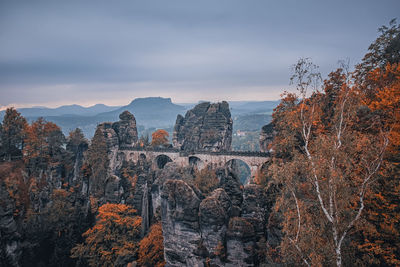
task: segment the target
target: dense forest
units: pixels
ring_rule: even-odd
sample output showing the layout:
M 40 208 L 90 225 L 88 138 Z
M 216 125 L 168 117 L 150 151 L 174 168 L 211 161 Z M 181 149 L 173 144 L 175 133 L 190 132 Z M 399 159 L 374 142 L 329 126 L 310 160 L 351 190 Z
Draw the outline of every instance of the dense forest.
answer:
M 393 21 L 388 25 L 380 28 L 378 37 L 370 46 L 362 61 L 353 68 L 345 61 L 323 80 L 316 65 L 308 58 L 301 59 L 294 65 L 291 81 L 298 91 L 283 93 L 281 101 L 272 114 L 273 139 L 268 148 L 271 153 L 271 162 L 260 170 L 254 180 L 269 197 L 267 221 L 263 227 L 276 231 L 273 240 L 269 235 L 257 241 L 254 265 L 275 264 L 294 266 L 400 266 L 400 30 L 400 25 Z M 90 142 L 78 128 L 65 137 L 59 126 L 40 118 L 30 124 L 16 109 L 8 108 L 0 125 L 0 266 L 136 266 L 162 266 L 166 264 L 164 257 L 163 214 L 155 209 L 148 221 L 144 214 L 141 200 L 147 187 L 155 184 L 161 175 L 144 157 L 136 163 L 126 161 L 117 168 L 118 186 L 112 172 L 107 135 L 98 128 Z M 210 166 L 203 169 L 179 169 L 179 173 L 199 198 L 206 199 L 221 192 L 220 188 L 225 186 L 225 190 L 243 190 L 243 186 L 230 185 L 226 180 L 223 185 L 218 172 Z M 204 254 L 199 244 L 199 255 L 205 258 L 204 266 L 224 266 L 229 260 L 226 244 L 221 241 L 212 253 Z M 170 147 L 167 130 L 154 131 L 151 142 L 146 136 L 139 139 L 139 147 Z M 230 224 L 243 222 L 238 214 Z M 180 184 L 169 184 L 165 182 L 167 186 L 179 188 Z M 149 182 L 143 183 L 144 176 Z

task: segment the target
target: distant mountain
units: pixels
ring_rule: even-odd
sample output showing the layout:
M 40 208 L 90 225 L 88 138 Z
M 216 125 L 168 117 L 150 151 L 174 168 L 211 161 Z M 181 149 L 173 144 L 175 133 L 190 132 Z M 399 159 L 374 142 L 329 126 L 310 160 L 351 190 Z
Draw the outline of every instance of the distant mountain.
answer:
M 263 126 L 271 122 L 272 117 L 268 114 L 247 114 L 245 115 L 241 115 L 234 117 L 233 122 L 233 131 L 236 132 L 237 130 L 244 131 L 260 131 Z
M 48 121 L 52 121 L 61 127 L 64 133 L 67 134 L 76 128 L 81 128 L 87 137 L 93 136 L 97 124 L 108 121 L 112 122 L 119 120 L 119 114 L 126 110 L 130 111 L 135 117 L 140 130 L 144 131 L 144 128 L 169 128 L 174 126 L 178 114 L 184 114 L 186 109 L 182 106 L 172 103 L 171 98 L 151 97 L 146 98 L 139 98 L 135 99 L 128 105 L 120 107 L 112 107 L 101 104 L 98 104 L 87 108 L 77 105 L 62 106 L 54 109 L 45 107 L 27 108 L 18 109 L 19 112 L 31 122 L 41 116 Z M 5 115 L 3 110 L 0 114 L 1 118 Z
M 272 114 L 274 108 L 278 105 L 280 101 L 278 100 L 276 101 L 233 101 L 229 102 L 231 108 L 231 112 L 234 117 L 239 115 L 248 114 Z
M 129 105 L 121 107 L 120 108 L 110 112 L 101 113 L 96 116 L 96 118 L 102 121 L 114 121 L 118 120 L 119 114 L 126 110 L 130 111 L 136 117 L 137 124 L 142 125 L 146 127 L 164 127 L 175 124 L 176 118 L 178 114 L 184 113 L 185 107 L 172 103 L 171 98 L 153 97 L 149 97 L 147 98 L 138 98 L 133 100 Z
M 17 110 L 25 117 L 28 118 L 32 118 L 54 116 L 71 115 L 88 116 L 92 116 L 97 114 L 114 110 L 119 108 L 121 106 L 107 106 L 103 104 L 97 104 L 93 106 L 88 107 L 84 107 L 79 105 L 73 104 L 75 105 L 66 105 L 55 108 L 40 107 L 26 108 L 21 108 Z M 1 111 L 0 116 L 3 117 L 5 112 L 6 111 Z
M 163 128 L 172 130 L 178 114 L 185 115 L 186 111 L 196 105 L 195 103 L 173 104 L 170 98 L 152 97 L 134 99 L 131 103 L 125 106 L 113 107 L 102 104 L 98 104 L 90 107 L 84 107 L 77 105 L 71 105 L 54 108 L 39 107 L 18 109 L 19 112 L 31 122 L 39 117 L 44 117 L 47 121 L 51 121 L 60 126 L 65 135 L 76 128 L 81 128 L 87 137 L 92 137 L 98 124 L 106 121 L 113 122 L 119 120 L 119 114 L 126 110 L 130 111 L 135 116 L 138 126 L 139 134 L 147 133 L 149 129 Z M 276 101 L 231 101 L 230 104 L 232 115 L 234 120 L 234 128 L 244 130 L 248 128 L 253 130 L 261 128 L 270 118 L 268 114 L 272 113 L 273 109 L 280 102 Z M 4 115 L 4 110 L 0 114 L 1 119 Z M 260 113 L 263 116 L 253 116 Z M 238 127 L 235 127 L 236 123 Z

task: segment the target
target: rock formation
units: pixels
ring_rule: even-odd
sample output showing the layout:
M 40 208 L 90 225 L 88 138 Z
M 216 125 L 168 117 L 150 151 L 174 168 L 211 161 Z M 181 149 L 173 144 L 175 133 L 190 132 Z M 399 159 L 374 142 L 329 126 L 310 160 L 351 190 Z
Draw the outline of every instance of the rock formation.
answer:
M 199 211 L 200 217 L 200 229 L 202 236 L 204 245 L 206 248 L 208 253 L 212 255 L 217 255 L 220 251 L 218 251 L 223 245 L 225 241 L 224 239 L 226 235 L 227 227 L 230 217 L 232 204 L 230 198 L 222 188 L 219 188 L 214 191 L 206 198 L 200 203 Z M 215 264 L 222 265 L 221 259 L 217 257 L 213 257 L 213 261 Z
M 165 182 L 161 196 L 161 213 L 164 241 L 164 253 L 166 260 L 168 266 L 202 266 L 202 258 L 196 253 L 201 243 L 201 239 L 199 221 L 198 208 L 200 204 L 200 200 L 190 186 L 182 180 L 169 180 Z
M 135 117 L 129 111 L 125 111 L 119 115 L 120 121 L 113 123 L 112 126 L 118 137 L 120 147 L 132 147 L 136 146 L 138 140 L 138 136 Z
M 205 266 L 207 262 L 213 266 L 257 266 L 260 261 L 257 250 L 259 242 L 266 239 L 268 235 L 267 223 L 268 211 L 266 207 L 266 195 L 263 189 L 257 185 L 247 185 L 243 187 L 237 181 L 237 177 L 229 168 L 217 169 L 217 175 L 220 180 L 220 186 L 205 198 L 199 193 L 197 188 L 190 184 L 190 179 L 184 178 L 177 170 L 177 166 L 173 163 L 169 163 L 165 166 L 171 170 L 158 173 L 163 177 L 157 177 L 153 185 L 152 192 L 153 208 L 160 204 L 163 231 L 166 266 Z
M 118 159 L 117 156 L 118 149 L 125 147 L 133 147 L 137 145 L 138 135 L 136 125 L 136 121 L 134 115 L 128 111 L 124 111 L 124 112 L 120 114 L 120 121 L 112 123 L 110 122 L 106 122 L 98 125 L 97 128 L 101 130 L 106 140 L 107 147 L 110 166 L 109 168 L 110 174 L 114 174 L 116 169 L 122 164 L 122 159 Z
M 124 190 L 120 183 L 120 178 L 116 175 L 118 169 L 120 169 L 125 158 L 118 153 L 120 148 L 127 147 L 133 147 L 137 145 L 138 137 L 135 116 L 128 111 L 125 111 L 119 115 L 120 121 L 112 123 L 110 122 L 101 123 L 96 127 L 102 132 L 106 142 L 107 148 L 107 154 L 109 162 L 107 183 L 105 185 L 105 201 L 108 202 L 117 203 L 121 201 L 121 197 L 124 193 Z
M 274 136 L 277 134 L 272 123 L 265 125 L 261 129 L 259 141 L 260 145 L 260 150 L 263 152 L 268 152 L 269 150 L 268 146 L 272 143 Z
M 4 183 L 1 180 L 0 185 L 0 245 L 0 261 L 6 266 L 19 266 L 18 262 L 21 255 L 21 251 L 20 240 L 21 237 L 17 230 L 17 224 L 15 220 L 13 215 L 15 208 L 15 204 L 13 200 L 8 193 Z
M 220 103 L 213 103 L 205 102 L 197 105 L 186 113 L 185 117 L 178 115 L 174 129 L 173 138 L 173 146 L 186 151 L 199 150 L 222 151 L 231 149 L 232 133 L 232 120 L 228 102 L 224 101 Z

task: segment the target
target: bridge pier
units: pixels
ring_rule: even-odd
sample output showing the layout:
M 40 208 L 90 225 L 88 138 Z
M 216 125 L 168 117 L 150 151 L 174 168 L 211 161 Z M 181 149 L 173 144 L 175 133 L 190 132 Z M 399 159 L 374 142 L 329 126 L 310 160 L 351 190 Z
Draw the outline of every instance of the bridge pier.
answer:
M 261 167 L 262 166 L 258 167 L 260 166 L 250 166 L 250 168 L 251 174 L 249 179 L 249 183 L 252 183 L 254 181 L 256 176 L 258 172 Z

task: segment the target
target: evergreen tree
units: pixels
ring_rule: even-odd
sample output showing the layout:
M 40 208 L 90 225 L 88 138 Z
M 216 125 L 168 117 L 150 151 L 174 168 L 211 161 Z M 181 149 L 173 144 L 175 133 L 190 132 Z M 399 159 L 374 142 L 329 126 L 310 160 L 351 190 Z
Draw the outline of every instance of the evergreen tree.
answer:
M 88 142 L 80 128 L 76 128 L 76 129 L 70 132 L 68 138 L 67 137 L 67 142 L 66 149 L 69 151 L 73 152 L 74 156 L 75 155 L 81 150 L 88 146 Z
M 27 125 L 26 119 L 17 111 L 13 108 L 8 108 L 5 113 L 3 121 L 2 129 L 1 134 L 1 140 L 3 152 L 3 157 L 10 160 L 14 157 L 21 156 L 21 152 L 24 146 L 24 142 L 25 128 Z

